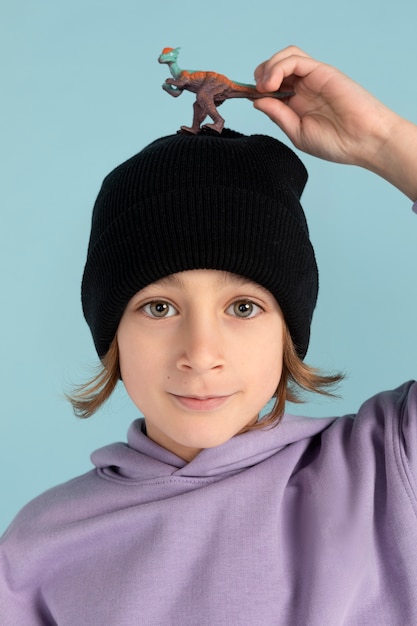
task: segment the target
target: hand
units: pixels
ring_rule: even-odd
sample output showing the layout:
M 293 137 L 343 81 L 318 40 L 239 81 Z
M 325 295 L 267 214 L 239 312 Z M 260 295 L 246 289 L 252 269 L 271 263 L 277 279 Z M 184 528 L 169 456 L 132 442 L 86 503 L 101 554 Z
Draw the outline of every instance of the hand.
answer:
M 168 78 L 163 84 L 162 86 L 165 91 L 170 95 L 174 97 L 178 97 L 182 94 L 183 90 L 175 86 L 169 81 L 173 80 Z
M 254 101 L 254 106 L 269 116 L 287 135 L 297 148 L 315 156 L 335 162 L 358 165 L 374 171 L 391 182 L 414 200 L 417 196 L 417 127 L 403 119 L 385 106 L 359 85 L 332 66 L 316 61 L 298 48 L 291 46 L 279 52 L 257 67 L 255 74 L 257 88 L 260 92 L 279 90 L 294 91 L 295 95 L 286 101 L 270 98 L 264 98 Z
M 255 107 L 268 115 L 288 136 L 297 148 L 314 155 L 331 161 L 361 164 L 364 159 L 364 152 L 369 151 L 369 138 L 379 138 L 387 117 L 391 112 L 355 82 L 331 66 L 318 62 L 296 47 L 291 46 L 279 52 L 258 67 L 255 72 L 258 91 L 292 90 L 296 93 L 287 102 L 266 98 L 255 101 Z

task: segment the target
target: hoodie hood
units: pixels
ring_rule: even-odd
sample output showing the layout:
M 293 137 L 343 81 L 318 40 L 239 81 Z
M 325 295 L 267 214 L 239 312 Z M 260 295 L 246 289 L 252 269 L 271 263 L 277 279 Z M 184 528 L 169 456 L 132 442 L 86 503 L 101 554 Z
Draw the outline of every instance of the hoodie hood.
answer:
M 220 446 L 204 449 L 191 461 L 187 462 L 148 438 L 146 434 L 145 422 L 144 418 L 135 420 L 130 427 L 128 433 L 127 444 L 117 443 L 106 446 L 94 452 L 90 458 L 102 476 L 120 480 L 149 480 L 171 476 L 195 478 L 215 478 L 220 479 L 251 467 L 282 451 L 291 444 L 297 444 L 302 447 L 307 446 L 311 437 L 327 428 L 336 418 L 312 419 L 285 414 L 281 422 L 275 427 L 243 433 L 232 438 Z

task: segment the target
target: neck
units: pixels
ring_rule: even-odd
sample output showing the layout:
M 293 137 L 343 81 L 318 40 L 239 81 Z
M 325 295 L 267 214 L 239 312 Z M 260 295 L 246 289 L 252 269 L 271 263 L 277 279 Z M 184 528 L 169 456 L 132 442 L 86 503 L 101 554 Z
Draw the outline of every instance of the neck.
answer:
M 171 74 L 174 77 L 172 78 L 177 78 L 181 75 L 181 71 L 182 71 L 179 67 L 176 61 L 174 61 L 169 63 L 169 67 Z

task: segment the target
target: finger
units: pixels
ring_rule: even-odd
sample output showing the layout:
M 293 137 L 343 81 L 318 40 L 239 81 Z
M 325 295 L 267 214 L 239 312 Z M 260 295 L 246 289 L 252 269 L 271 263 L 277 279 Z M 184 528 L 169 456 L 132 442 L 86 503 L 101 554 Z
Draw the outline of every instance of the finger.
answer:
M 255 70 L 254 75 L 255 79 L 260 79 L 263 75 L 268 65 L 288 56 L 295 54 L 306 55 L 301 50 L 295 46 L 289 46 L 274 54 L 268 59 L 258 65 Z
M 279 89 L 284 79 L 293 76 L 300 78 L 305 77 L 321 64 L 307 55 L 291 55 L 276 59 L 274 57 L 257 68 L 255 75 L 257 89 L 260 91 L 273 91 Z
M 275 62 L 280 61 L 290 56 L 301 56 L 311 58 L 313 58 L 305 52 L 305 51 L 298 47 L 293 45 L 290 45 L 275 53 L 269 60 Z
M 268 62 L 263 69 L 263 74 L 260 80 L 256 81 L 258 90 L 269 91 L 277 90 L 285 79 L 304 78 L 318 67 L 319 63 L 310 57 L 292 55 L 276 62 Z
M 298 56 L 310 56 L 302 50 L 296 46 L 291 45 L 279 51 L 266 60 L 262 63 L 256 68 L 255 73 L 259 70 L 260 72 L 268 63 L 274 63 L 283 59 L 289 56 L 295 55 Z
M 288 57 L 294 55 L 299 56 L 310 57 L 304 51 L 299 48 L 295 46 L 289 46 L 281 50 L 276 53 L 268 59 L 258 65 L 254 73 L 255 79 L 261 79 L 264 74 L 269 71 L 270 67 Z
M 295 146 L 299 147 L 300 120 L 299 116 L 291 108 L 283 102 L 272 98 L 261 98 L 261 99 L 254 101 L 254 108 L 261 111 L 267 115 L 273 122 L 277 124 L 290 139 Z

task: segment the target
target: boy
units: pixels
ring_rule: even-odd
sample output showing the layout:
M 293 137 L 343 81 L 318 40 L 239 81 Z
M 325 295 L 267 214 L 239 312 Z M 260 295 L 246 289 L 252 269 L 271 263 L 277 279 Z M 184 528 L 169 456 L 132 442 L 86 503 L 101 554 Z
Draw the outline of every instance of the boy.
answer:
M 274 139 L 229 132 L 162 138 L 109 174 L 96 200 L 82 290 L 84 312 L 103 366 L 101 374 L 71 399 L 78 413 L 88 417 L 108 397 L 120 377 L 145 418 L 132 423 L 127 444 L 115 444 L 93 453 L 94 470 L 37 498 L 23 510 L 2 539 L 0 569 L 0 606 L 8 624 L 233 625 L 412 624 L 417 623 L 417 484 L 417 384 L 412 382 L 368 400 L 353 418 L 313 420 L 282 415 L 289 384 L 322 392 L 339 377 L 320 375 L 304 364 L 318 284 L 316 264 L 300 199 L 307 176 L 303 166 L 290 150 Z M 417 197 L 417 128 L 390 111 L 342 74 L 291 46 L 257 68 L 258 89 L 295 91 L 288 103 L 264 99 L 254 105 L 271 117 L 299 148 L 323 158 L 364 166 L 389 180 L 414 201 Z M 259 411 L 273 395 L 277 400 L 271 415 L 259 420 Z

